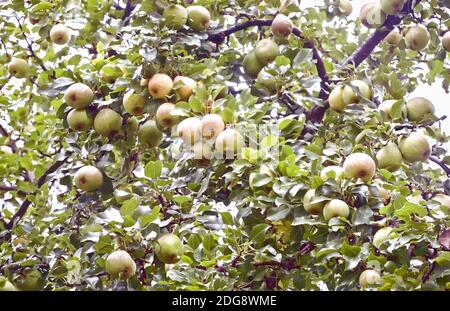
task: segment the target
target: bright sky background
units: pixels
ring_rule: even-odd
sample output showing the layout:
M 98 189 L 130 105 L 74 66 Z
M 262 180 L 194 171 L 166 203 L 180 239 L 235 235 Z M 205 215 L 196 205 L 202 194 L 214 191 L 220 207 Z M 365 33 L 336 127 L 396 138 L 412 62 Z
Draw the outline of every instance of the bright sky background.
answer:
M 445 93 L 445 92 L 441 86 L 443 81 L 441 80 L 432 85 L 421 85 L 412 93 L 408 95 L 406 99 L 419 96 L 424 97 L 432 101 L 436 109 L 436 115 L 440 117 L 446 114 L 449 118 L 442 122 L 443 128 L 447 134 L 450 134 L 450 94 Z M 350 0 L 353 6 L 353 12 L 349 19 L 357 19 L 361 8 L 364 4 L 376 2 L 376 0 Z M 301 6 L 305 8 L 309 7 L 313 7 L 324 3 L 320 0 L 301 0 Z M 450 55 L 448 52 L 447 55 Z M 450 56 L 447 56 L 448 59 Z

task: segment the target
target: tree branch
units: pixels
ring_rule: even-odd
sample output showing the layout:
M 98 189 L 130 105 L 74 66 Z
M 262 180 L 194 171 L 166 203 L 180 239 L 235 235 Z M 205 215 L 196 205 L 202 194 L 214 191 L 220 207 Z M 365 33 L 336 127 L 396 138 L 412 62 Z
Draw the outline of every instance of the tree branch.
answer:
M 47 71 L 47 69 L 43 62 L 35 53 L 32 47 L 32 43 L 31 43 L 26 35 L 22 25 L 19 19 L 17 19 L 18 24 L 22 34 L 26 42 L 28 50 L 30 54 L 30 56 L 36 59 L 41 67 L 43 71 Z
M 444 171 L 447 175 L 448 176 L 450 176 L 450 167 L 449 167 L 442 161 L 439 158 L 432 156 L 428 159 L 440 166 Z

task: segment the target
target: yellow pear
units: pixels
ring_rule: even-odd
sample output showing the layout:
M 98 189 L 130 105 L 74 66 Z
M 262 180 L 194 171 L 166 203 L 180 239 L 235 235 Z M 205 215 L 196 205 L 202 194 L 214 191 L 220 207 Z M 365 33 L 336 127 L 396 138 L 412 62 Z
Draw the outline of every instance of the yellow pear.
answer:
M 419 25 L 417 26 L 413 26 L 409 28 L 406 32 L 405 37 L 406 46 L 410 49 L 416 51 L 420 51 L 426 48 L 430 40 L 430 35 L 427 29 L 423 25 Z
M 155 117 L 158 124 L 161 128 L 169 128 L 173 126 L 179 122 L 179 116 L 171 114 L 175 109 L 176 108 L 174 104 L 170 103 L 164 103 L 158 107 Z
M 116 135 L 121 130 L 122 126 L 122 119 L 121 115 L 111 109 L 107 108 L 99 111 L 94 119 L 94 127 L 95 131 L 101 135 L 106 137 L 110 137 Z
M 124 95 L 123 100 L 123 106 L 126 112 L 130 113 L 131 115 L 135 115 L 135 116 L 143 114 L 145 109 L 145 99 L 142 95 L 134 93 L 134 90 L 130 90 Z
M 372 95 L 372 91 L 370 86 L 365 82 L 361 80 L 355 80 L 350 83 L 351 86 L 348 85 L 344 88 L 342 96 L 345 105 L 355 104 L 360 102 L 362 98 L 365 98 L 370 99 Z M 356 88 L 359 92 L 359 94 L 353 89 Z
M 83 109 L 87 107 L 92 101 L 94 97 L 94 94 L 90 87 L 85 84 L 81 83 L 75 83 L 70 86 L 65 92 L 64 97 L 66 103 L 70 106 L 77 109 Z
M 97 190 L 101 188 L 103 184 L 103 175 L 99 169 L 93 166 L 84 166 L 77 171 L 74 176 L 74 182 L 77 187 L 82 190 L 89 192 Z
M 399 147 L 403 157 L 406 161 L 411 162 L 419 161 L 423 162 L 427 161 L 431 154 L 431 146 L 429 142 L 425 136 L 417 132 L 412 132 L 408 137 L 402 136 L 399 140 Z
M 16 78 L 24 78 L 29 75 L 30 69 L 30 67 L 27 61 L 23 59 L 15 58 L 8 65 L 8 72 L 13 76 Z
M 192 145 L 196 142 L 201 139 L 201 120 L 195 117 L 191 117 L 186 119 L 185 119 L 178 124 L 177 131 L 178 136 L 182 139 L 184 143 L 188 145 Z
M 347 177 L 354 179 L 360 179 L 365 182 L 367 182 L 371 180 L 375 174 L 376 169 L 376 165 L 373 159 L 368 155 L 364 153 L 354 153 L 349 155 L 344 162 L 343 167 L 345 173 Z
M 111 253 L 107 258 L 105 264 L 106 272 L 114 278 L 119 278 L 126 279 L 130 278 L 135 275 L 136 271 L 136 264 L 132 258 L 127 252 L 122 250 L 118 250 Z
M 215 150 L 222 154 L 226 154 L 227 158 L 237 154 L 241 152 L 241 151 L 244 146 L 244 139 L 242 135 L 237 131 L 233 129 L 226 129 L 217 136 L 215 143 Z
M 376 285 L 381 284 L 381 279 L 380 275 L 377 271 L 373 270 L 366 270 L 361 273 L 361 274 L 359 278 L 359 285 L 363 288 L 365 288 Z
M 342 217 L 346 218 L 350 215 L 350 211 L 349 207 L 346 202 L 343 201 L 338 199 L 333 199 L 326 204 L 323 209 L 323 215 L 325 219 L 327 221 L 335 217 Z
M 50 33 L 50 38 L 52 42 L 56 44 L 63 45 L 69 42 L 71 37 L 70 30 L 68 27 L 63 24 L 56 24 L 51 28 Z
M 346 105 L 343 99 L 344 86 L 340 85 L 336 87 L 335 87 L 330 94 L 328 99 L 331 110 L 332 109 L 338 112 L 342 112 L 345 108 Z
M 190 96 L 194 93 L 197 87 L 197 85 L 196 81 L 188 77 L 182 76 L 176 76 L 173 81 L 175 87 L 175 91 L 178 95 L 180 99 L 184 101 L 188 101 Z
M 173 82 L 171 78 L 167 75 L 165 74 L 155 74 L 148 82 L 148 88 L 149 92 L 153 98 L 157 99 L 161 99 L 167 97 L 170 93 L 172 90 L 173 86 Z
M 225 126 L 224 122 L 221 116 L 217 114 L 206 114 L 201 120 L 201 132 L 203 137 L 207 139 L 209 139 L 216 138 L 220 133 L 224 131 L 225 127 Z
M 394 228 L 389 227 L 385 227 L 378 230 L 374 235 L 372 244 L 377 248 L 381 248 L 380 247 L 385 241 L 389 239 L 389 236 L 393 229 Z

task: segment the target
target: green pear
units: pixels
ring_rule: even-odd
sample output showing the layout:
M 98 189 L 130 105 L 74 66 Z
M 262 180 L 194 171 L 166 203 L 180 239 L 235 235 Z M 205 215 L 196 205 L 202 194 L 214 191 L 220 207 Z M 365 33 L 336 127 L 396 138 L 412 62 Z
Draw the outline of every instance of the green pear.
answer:
M 325 219 L 327 221 L 335 217 L 342 217 L 346 218 L 350 215 L 350 211 L 349 207 L 346 202 L 343 201 L 338 199 L 333 199 L 326 204 L 323 209 L 323 215 Z
M 122 250 L 118 250 L 111 253 L 107 258 L 105 264 L 106 271 L 111 277 L 115 278 L 128 279 L 134 276 L 136 272 L 136 264 L 132 258 L 127 252 Z
M 171 28 L 177 30 L 183 28 L 183 27 L 186 23 L 188 19 L 188 11 L 182 6 L 177 4 L 173 4 L 166 7 L 163 12 L 164 24 L 169 28 Z
M 142 95 L 134 93 L 134 90 L 130 90 L 124 95 L 123 100 L 123 106 L 126 112 L 130 114 L 135 116 L 143 114 L 145 109 L 145 99 Z
M 244 146 L 244 138 L 240 133 L 233 129 L 226 129 L 217 136 L 215 143 L 215 150 L 222 154 L 226 154 L 227 158 L 237 154 L 241 152 L 241 151 Z
M 305 194 L 303 198 L 303 206 L 305 210 L 308 214 L 317 215 L 319 215 L 323 213 L 323 209 L 326 203 L 327 203 L 326 200 L 322 200 L 318 201 L 318 197 L 315 194 L 315 189 L 309 189 Z
M 384 101 L 378 106 L 378 110 L 383 111 L 384 111 L 385 114 L 388 120 L 389 118 L 389 121 L 392 117 L 391 112 L 392 106 L 399 100 L 387 100 L 385 101 Z
M 156 122 L 153 120 L 149 120 L 140 126 L 139 131 L 139 139 L 141 143 L 147 145 L 151 147 L 157 147 L 160 143 L 162 139 L 163 134 L 162 133 L 157 126 Z
M 179 96 L 180 100 L 187 101 L 188 101 L 190 97 L 195 91 L 197 87 L 197 82 L 194 80 L 188 77 L 182 76 L 176 76 L 173 81 L 176 94 Z
M 89 130 L 92 126 L 93 124 L 93 120 L 86 110 L 87 109 L 72 109 L 67 116 L 67 121 L 69 128 L 78 131 L 85 131 Z
M 97 168 L 93 166 L 88 165 L 80 168 L 74 175 L 74 182 L 77 188 L 81 189 L 81 190 L 89 192 L 97 190 L 101 188 L 103 184 L 103 175 L 101 171 Z
M 415 51 L 420 51 L 426 48 L 430 40 L 430 35 L 428 31 L 424 26 L 420 25 L 416 26 L 413 26 L 408 29 L 407 30 L 405 36 L 405 40 L 407 48 L 408 48 Z
M 447 31 L 442 38 L 442 45 L 444 49 L 448 52 L 450 52 L 450 31 Z
M 153 75 L 151 79 L 148 82 L 148 88 L 149 92 L 153 98 L 158 99 L 162 99 L 168 96 L 172 90 L 173 86 L 173 82 L 171 78 L 167 75 L 158 73 L 158 74 Z
M 326 166 L 328 167 L 323 168 L 320 173 L 320 176 L 323 181 L 325 181 L 329 179 L 340 180 L 344 178 L 345 178 L 345 173 L 343 168 L 339 166 Z
M 83 109 L 87 107 L 92 101 L 94 97 L 94 94 L 90 87 L 85 84 L 81 83 L 75 83 L 70 86 L 65 92 L 64 97 L 66 103 L 70 106 L 76 109 Z
M 177 131 L 178 136 L 182 139 L 184 143 L 188 145 L 192 145 L 196 142 L 200 140 L 202 136 L 201 133 L 201 120 L 195 117 L 191 117 L 186 119 L 185 119 L 178 124 Z
M 155 242 L 154 249 L 156 257 L 162 262 L 166 264 L 173 264 L 179 261 L 183 253 L 183 246 L 182 242 L 179 237 L 174 234 L 170 233 L 162 236 Z
M 172 127 L 178 123 L 179 121 L 179 116 L 171 114 L 175 109 L 176 108 L 174 104 L 170 103 L 163 103 L 157 109 L 155 117 L 156 121 L 161 128 L 168 128 Z
M 376 169 L 376 165 L 373 159 L 368 155 L 364 153 L 353 153 L 346 158 L 344 162 L 343 167 L 345 173 L 347 177 L 354 179 L 360 179 L 364 182 L 367 182 L 371 180 L 375 174 Z
M 188 26 L 192 28 L 193 30 L 198 31 L 204 31 L 209 28 L 211 17 L 209 12 L 206 8 L 202 6 L 194 5 L 195 6 L 190 6 L 187 8 L 188 16 Z
M 63 45 L 69 42 L 71 37 L 70 29 L 66 26 L 63 24 L 56 24 L 51 28 L 50 33 L 50 38 L 52 42 L 59 45 Z
M 96 132 L 103 136 L 107 137 L 111 137 L 119 133 L 122 127 L 122 123 L 123 121 L 121 115 L 112 109 L 107 108 L 99 111 L 94 119 L 94 128 Z
M 360 102 L 362 98 L 365 98 L 370 99 L 372 95 L 372 91 L 370 86 L 365 82 L 361 80 L 355 80 L 350 83 L 351 86 L 348 85 L 344 88 L 342 97 L 345 104 L 346 105 L 354 104 Z M 360 92 L 359 93 L 354 90 L 354 88 L 358 90 Z
M 287 36 L 292 33 L 293 29 L 293 24 L 289 17 L 286 16 L 280 13 L 275 16 L 275 17 L 272 22 L 271 27 L 272 33 L 276 36 L 286 37 Z
M 385 37 L 384 41 L 388 43 L 389 45 L 394 46 L 398 46 L 403 38 L 402 34 L 395 30 L 393 30 Z
M 415 122 L 419 122 L 424 120 L 428 115 L 433 114 L 434 114 L 435 110 L 434 106 L 431 101 L 425 98 L 421 97 L 416 97 L 407 101 L 406 105 L 407 115 L 409 120 Z
M 384 24 L 386 20 L 386 14 L 382 11 L 380 6 L 374 3 L 366 3 L 361 9 L 359 17 L 361 21 L 362 24 L 369 28 L 378 28 Z
M 344 86 L 340 85 L 337 85 L 331 92 L 328 99 L 329 104 L 331 109 L 338 112 L 342 112 L 345 108 L 346 105 L 343 99 Z
M 16 78 L 24 78 L 28 76 L 30 71 L 30 67 L 27 61 L 23 59 L 15 58 L 8 65 L 8 72 L 13 76 Z
M 206 114 L 201 120 L 201 129 L 202 137 L 207 139 L 211 139 L 216 138 L 219 134 L 223 132 L 225 128 L 225 124 L 221 116 L 217 114 Z
M 381 279 L 380 275 L 377 271 L 373 270 L 366 270 L 361 273 L 361 274 L 359 278 L 359 284 L 361 288 L 365 288 L 376 285 L 381 284 Z
M 406 1 L 407 0 L 380 0 L 380 6 L 384 13 L 388 14 L 389 15 L 393 15 L 397 14 L 402 11 L 403 8 Z
M 402 136 L 399 140 L 399 147 L 404 159 L 409 162 L 413 162 L 417 161 L 426 162 L 431 155 L 431 146 L 429 142 L 425 136 L 416 132 L 412 132 L 408 137 Z
M 377 152 L 376 157 L 378 164 L 378 168 L 385 169 L 392 172 L 397 170 L 401 167 L 403 159 L 401 152 L 396 143 L 390 143 L 383 147 Z
M 243 60 L 243 65 L 245 73 L 249 76 L 253 78 L 256 78 L 259 73 L 264 66 L 264 64 L 260 63 L 256 55 L 255 51 L 252 51 L 247 54 L 246 55 Z
M 266 65 L 274 61 L 275 59 L 279 54 L 279 49 L 278 44 L 273 41 L 274 40 L 267 39 L 263 39 L 256 44 L 255 51 L 256 58 L 257 58 L 260 64 Z
M 42 290 L 45 284 L 44 279 L 43 281 L 42 274 L 37 270 L 32 269 L 30 268 L 26 268 L 19 277 L 14 280 L 14 284 L 16 288 L 22 291 L 37 291 Z
M 372 243 L 376 248 L 380 248 L 380 247 L 385 241 L 389 239 L 389 236 L 393 229 L 394 228 L 389 227 L 385 227 L 378 230 L 375 234 L 373 238 L 373 242 Z
M 281 88 L 281 84 L 278 78 L 264 70 L 261 70 L 258 75 L 257 78 L 257 84 L 272 95 L 277 93 L 280 89 Z

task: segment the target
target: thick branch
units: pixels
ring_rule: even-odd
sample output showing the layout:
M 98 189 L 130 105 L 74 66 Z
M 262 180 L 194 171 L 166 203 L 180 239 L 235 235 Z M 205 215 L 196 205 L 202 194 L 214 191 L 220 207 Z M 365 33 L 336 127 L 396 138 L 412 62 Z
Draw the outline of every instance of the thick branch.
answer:
M 444 171 L 447 175 L 448 176 L 450 176 L 450 167 L 449 167 L 442 161 L 436 157 L 432 156 L 429 159 L 433 162 L 440 166 Z

